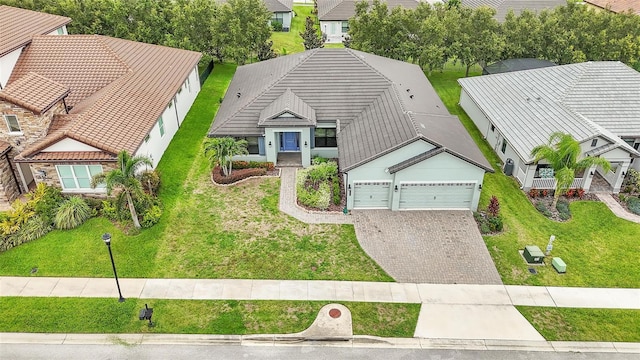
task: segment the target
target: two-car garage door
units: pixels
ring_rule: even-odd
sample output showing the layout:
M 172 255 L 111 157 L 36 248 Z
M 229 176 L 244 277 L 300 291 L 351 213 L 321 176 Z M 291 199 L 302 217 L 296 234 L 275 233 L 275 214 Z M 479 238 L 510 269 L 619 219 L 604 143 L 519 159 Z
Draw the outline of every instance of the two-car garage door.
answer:
M 373 208 L 391 208 L 392 195 L 399 196 L 399 209 L 409 210 L 410 209 L 441 209 L 445 208 L 464 209 L 471 209 L 473 198 L 475 192 L 476 182 L 470 182 L 453 183 L 443 182 L 413 182 L 401 183 L 399 189 L 392 190 L 391 182 L 385 181 L 370 181 L 368 182 L 354 182 L 354 208 L 358 209 Z
M 423 182 L 416 182 L 414 183 L 401 183 L 400 189 L 399 209 L 431 209 L 446 208 L 469 209 L 471 208 L 476 183 L 453 183 Z

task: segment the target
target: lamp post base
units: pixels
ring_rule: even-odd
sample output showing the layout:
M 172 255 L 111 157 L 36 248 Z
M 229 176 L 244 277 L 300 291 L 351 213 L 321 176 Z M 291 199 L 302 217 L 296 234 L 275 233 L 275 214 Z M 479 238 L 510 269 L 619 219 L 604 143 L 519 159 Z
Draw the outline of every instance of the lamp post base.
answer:
M 120 302 L 124 302 L 125 300 L 125 298 L 121 297 L 120 297 L 118 301 Z

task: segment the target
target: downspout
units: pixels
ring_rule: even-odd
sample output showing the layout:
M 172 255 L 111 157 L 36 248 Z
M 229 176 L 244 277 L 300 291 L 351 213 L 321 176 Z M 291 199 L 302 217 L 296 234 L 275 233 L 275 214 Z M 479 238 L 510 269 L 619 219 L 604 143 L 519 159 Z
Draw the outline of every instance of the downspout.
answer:
M 12 168 L 11 163 L 9 159 L 9 152 L 5 153 L 5 158 L 11 169 L 11 173 L 14 180 L 18 189 L 18 191 L 21 195 L 22 193 L 21 188 L 15 173 Z
M 177 101 L 174 101 L 174 99 L 172 99 L 172 102 L 174 102 L 174 108 L 176 116 L 176 119 L 178 126 L 179 129 L 181 125 L 180 122 L 179 117 L 177 109 Z M 176 97 L 177 99 L 177 94 Z

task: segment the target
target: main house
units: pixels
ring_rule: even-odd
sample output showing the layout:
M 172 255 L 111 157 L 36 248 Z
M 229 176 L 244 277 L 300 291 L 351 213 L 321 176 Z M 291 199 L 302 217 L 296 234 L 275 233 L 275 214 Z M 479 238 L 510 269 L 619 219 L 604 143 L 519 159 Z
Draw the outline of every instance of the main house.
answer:
M 249 154 L 236 159 L 277 162 L 283 154 L 297 157 L 302 166 L 309 166 L 313 156 L 337 158 L 344 181 L 348 208 L 419 209 L 476 209 L 485 172 L 493 170 L 458 119 L 450 114 L 419 67 L 411 64 L 349 49 L 316 49 L 239 67 L 236 72 L 209 132 L 210 137 L 230 136 L 247 139 Z
M 89 188 L 91 176 L 116 167 L 117 153 L 124 149 L 132 154 L 149 156 L 156 165 L 179 127 L 200 89 L 197 65 L 201 56 L 199 53 L 96 35 L 65 35 L 69 18 L 0 5 L 0 22 L 3 28 L 0 43 L 0 162 L 0 205 L 6 207 L 8 203 L 40 182 L 60 187 L 66 193 L 93 193 L 105 190 Z
M 317 0 L 318 16 L 321 32 L 327 36 L 326 43 L 340 43 L 347 34 L 349 29 L 348 20 L 355 15 L 355 11 L 357 0 Z M 418 7 L 420 0 L 382 0 L 381 2 L 386 3 L 390 10 L 399 6 L 409 9 L 414 9 Z
M 600 168 L 590 168 L 575 177 L 572 187 L 589 190 L 594 177 L 603 177 L 611 192 L 619 192 L 624 176 L 630 167 L 640 170 L 639 150 L 640 144 L 640 73 L 619 62 L 586 62 L 581 63 L 462 79 L 457 80 L 462 87 L 460 104 L 501 159 L 506 162 L 505 172 L 509 175 L 513 174 L 525 190 L 532 188 L 543 189 L 552 189 L 556 186 L 552 168 L 542 160 L 539 164 L 534 163 L 531 151 L 536 146 L 548 143 L 551 134 L 558 131 L 570 134 L 581 143 L 582 152 L 581 157 L 598 156 L 607 159 L 612 165 L 612 170 L 606 173 Z

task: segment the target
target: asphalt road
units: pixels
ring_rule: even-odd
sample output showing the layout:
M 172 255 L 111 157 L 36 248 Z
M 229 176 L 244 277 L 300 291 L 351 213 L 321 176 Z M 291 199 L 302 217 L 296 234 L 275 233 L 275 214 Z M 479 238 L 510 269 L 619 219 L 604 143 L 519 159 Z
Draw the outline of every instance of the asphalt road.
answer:
M 75 345 L 14 344 L 1 344 L 0 349 L 0 360 L 46 359 L 51 360 L 63 359 L 67 360 L 78 359 L 104 360 L 119 359 L 153 360 L 172 359 L 205 360 L 214 359 L 277 359 L 288 360 L 311 359 L 315 360 L 326 359 L 337 360 L 341 359 L 430 360 L 537 360 L 578 360 L 611 360 L 638 360 L 638 354 L 600 353 L 501 351 L 433 350 L 400 349 L 386 348 L 361 348 L 317 346 L 260 346 L 214 345 L 208 346 L 194 345 Z

